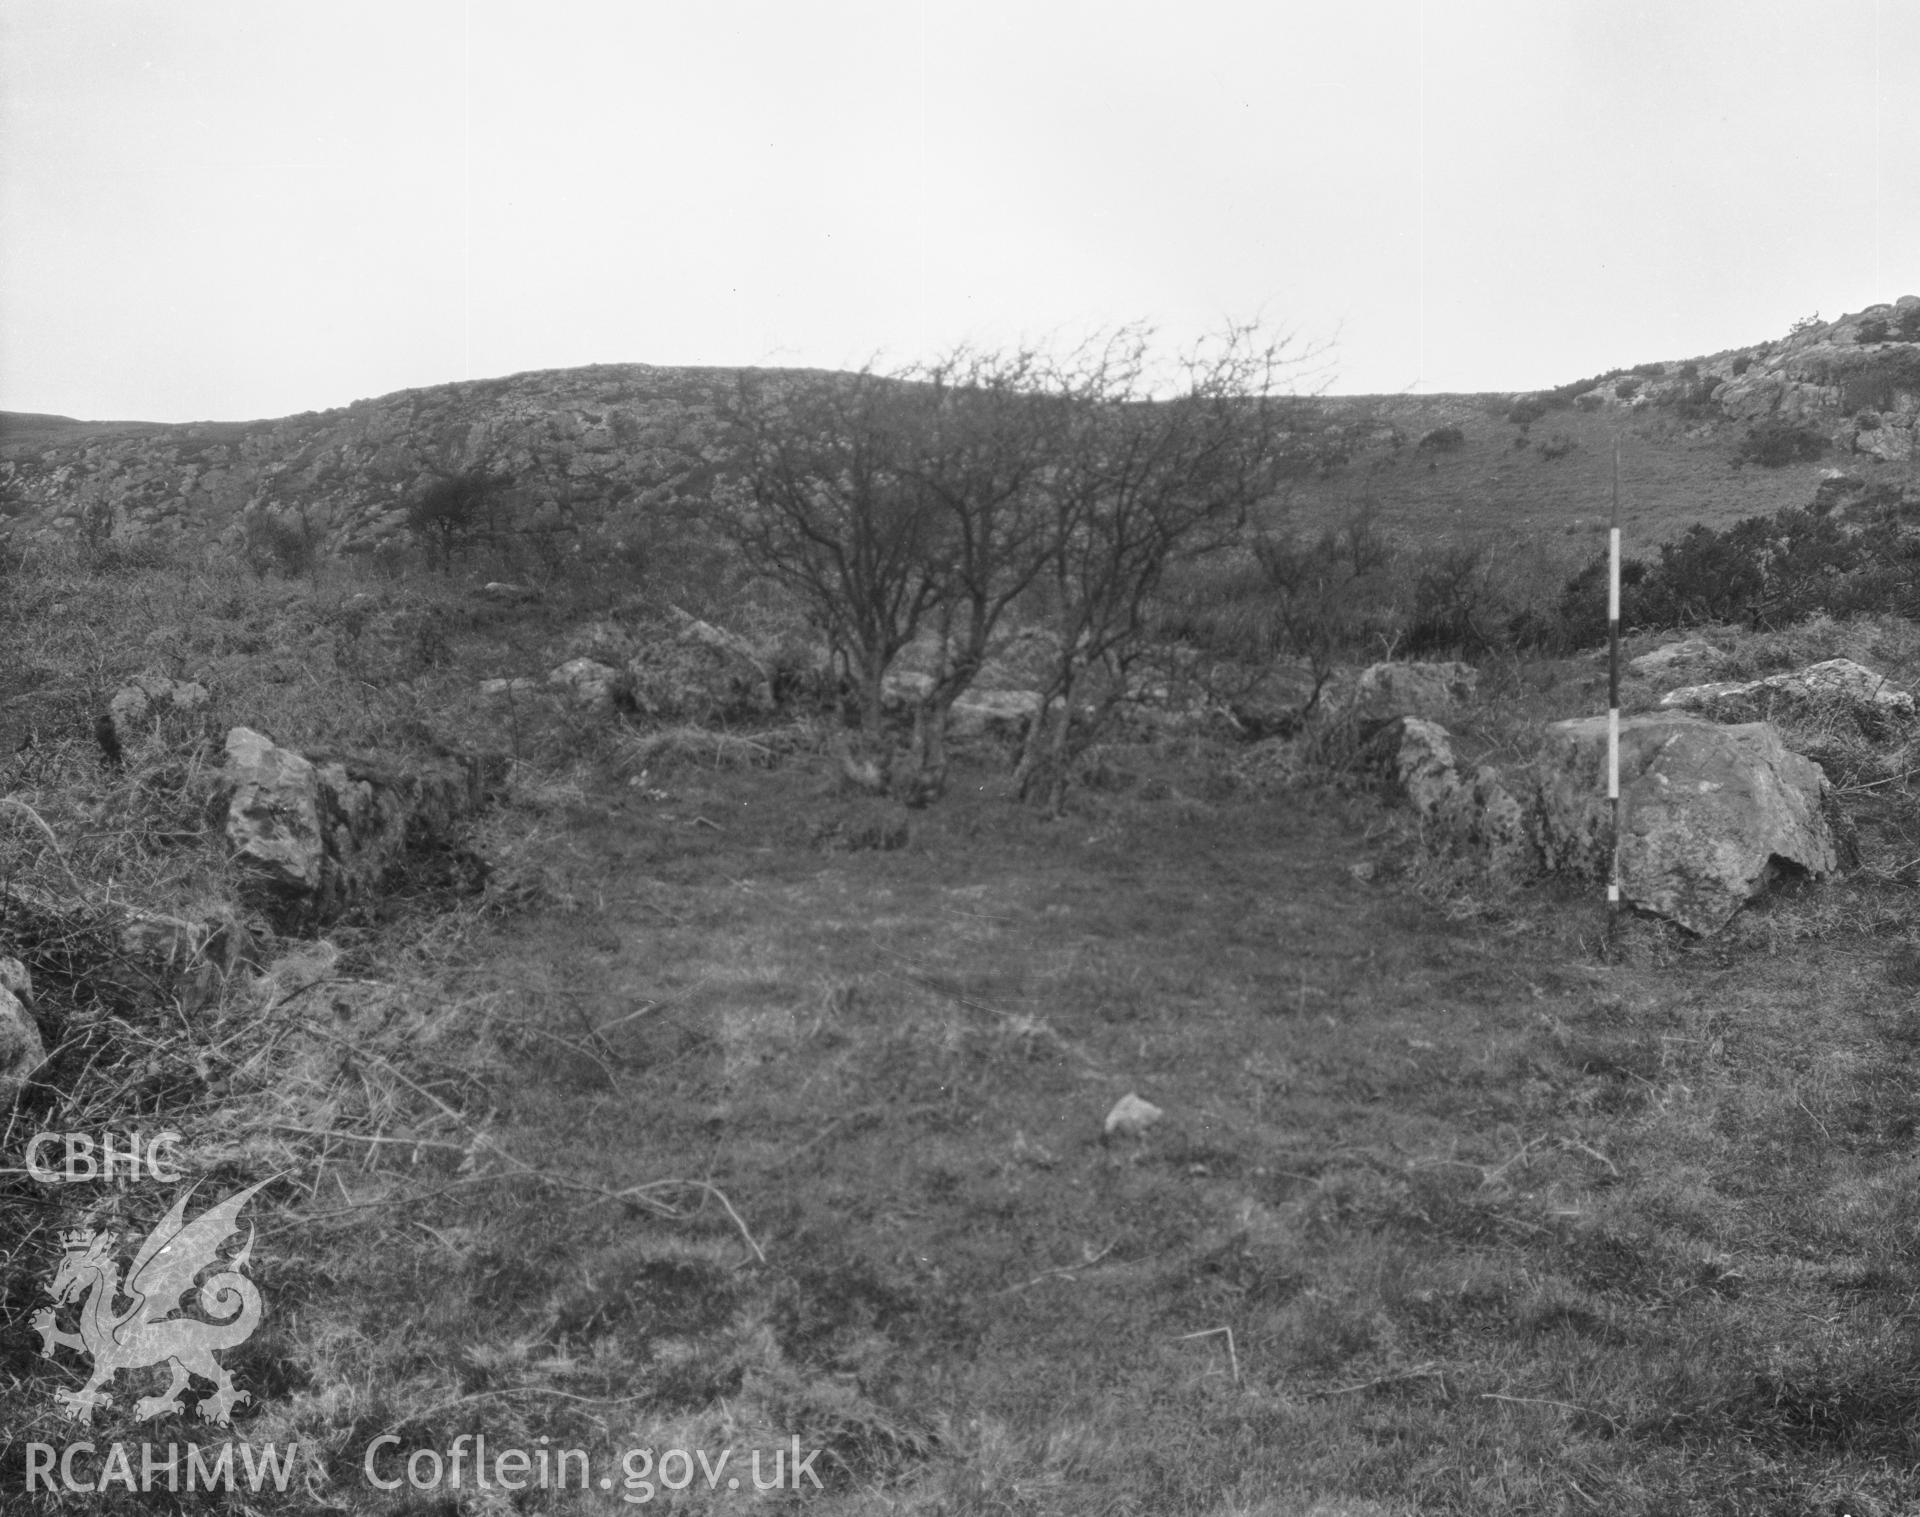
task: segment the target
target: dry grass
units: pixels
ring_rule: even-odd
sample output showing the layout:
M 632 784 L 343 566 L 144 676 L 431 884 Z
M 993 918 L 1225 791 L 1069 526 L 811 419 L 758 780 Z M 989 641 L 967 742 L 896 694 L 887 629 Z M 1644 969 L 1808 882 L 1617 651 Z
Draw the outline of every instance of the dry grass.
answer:
M 1920 814 L 1899 782 L 1858 794 L 1867 866 L 1846 882 L 1780 893 L 1708 943 L 1641 922 L 1603 963 L 1598 903 L 1553 889 L 1505 895 L 1419 853 L 1403 819 L 1359 788 L 1235 782 L 1240 750 L 1197 736 L 1108 745 L 1059 822 L 1011 804 L 986 753 L 960 756 L 951 793 L 889 847 L 822 847 L 861 829 L 808 728 L 643 730 L 546 701 L 509 718 L 473 693 L 478 677 L 537 672 L 566 610 L 475 607 L 460 586 L 126 572 L 110 626 L 101 587 L 78 568 L 44 577 L 8 624 L 24 651 L 0 710 L 37 733 L 10 773 L 0 846 L 9 879 L 184 910 L 226 889 L 203 833 L 212 736 L 243 719 L 291 742 L 392 745 L 493 739 L 517 756 L 506 799 L 475 839 L 496 867 L 486 896 L 425 895 L 303 943 L 262 941 L 263 970 L 194 1001 L 102 993 L 85 972 L 41 976 L 59 1054 L 0 1145 L 12 1165 L 30 1129 L 178 1128 L 190 1171 L 213 1188 L 279 1176 L 260 1202 L 256 1273 L 273 1315 L 227 1362 L 257 1398 L 236 1415 L 238 1437 L 301 1445 L 303 1495 L 251 1500 L 254 1511 L 418 1511 L 361 1483 L 359 1454 L 381 1432 L 440 1450 L 462 1433 L 591 1449 L 598 1472 L 627 1448 L 822 1448 L 823 1513 L 1899 1512 L 1920 1421 L 1913 1330 L 1920 936 L 1909 923 Z M 31 1333 L 53 1234 L 80 1218 L 143 1229 L 171 1196 L 135 1188 L 47 1188 L 2 1175 L 0 1474 L 12 1511 L 145 1511 L 120 1494 L 18 1498 L 25 1442 L 69 1439 Z M 1541 719 L 1592 709 L 1590 660 L 1487 670 L 1482 702 L 1455 725 L 1468 758 L 1521 758 Z M 84 723 L 116 680 L 147 667 L 216 681 L 203 727 L 157 733 L 116 772 L 102 769 Z M 1856 647 L 1898 665 L 1911 632 L 1892 623 L 1804 631 L 1791 656 Z M 1168 1113 L 1142 1140 L 1104 1140 L 1101 1118 L 1129 1090 Z M 624 1510 L 598 1490 L 467 1510 Z M 6 942 L 44 970 L 58 944 Z M 156 1437 L 205 1437 L 195 1423 L 164 1418 Z M 96 1438 L 147 1436 L 106 1416 Z

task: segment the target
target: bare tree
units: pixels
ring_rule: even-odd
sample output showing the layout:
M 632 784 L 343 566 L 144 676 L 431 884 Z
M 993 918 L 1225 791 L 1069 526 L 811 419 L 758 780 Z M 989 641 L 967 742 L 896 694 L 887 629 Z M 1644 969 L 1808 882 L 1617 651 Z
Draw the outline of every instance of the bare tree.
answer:
M 1074 761 L 1129 695 L 1132 669 L 1148 642 L 1153 598 L 1174 559 L 1204 556 L 1238 540 L 1252 507 L 1317 460 L 1316 427 L 1282 382 L 1314 355 L 1297 355 L 1251 328 L 1235 327 L 1182 359 L 1176 393 L 1163 399 L 1147 394 L 1151 334 L 1129 328 L 1081 356 L 1058 381 L 1070 418 L 1050 484 L 1047 585 L 1054 653 L 1039 714 L 1029 731 L 1016 775 L 1019 793 L 1060 809 Z
M 1171 555 L 1216 547 L 1241 528 L 1247 512 L 1301 456 L 1301 416 L 1278 382 L 1299 360 L 1250 329 L 1236 328 L 1181 362 L 1170 398 L 1151 394 L 1149 334 L 1128 328 L 1063 364 L 1030 350 L 1001 353 L 965 349 L 897 374 L 750 376 L 728 404 L 739 481 L 727 522 L 753 564 L 799 596 L 857 691 L 861 730 L 875 755 L 858 764 L 842 753 L 849 774 L 920 804 L 940 794 L 946 779 L 945 731 L 953 704 L 970 687 L 1013 618 L 1041 606 L 1059 650 L 1019 769 L 1022 792 L 1061 799 L 1071 761 L 1093 730 L 1079 704 L 1089 672 L 1100 670 L 1103 711 L 1119 700 L 1147 629 L 1146 608 Z M 918 638 L 931 642 L 931 670 L 914 697 L 912 736 L 902 752 L 889 746 L 884 682 L 897 657 Z
M 796 594 L 856 690 L 863 732 L 877 742 L 883 723 L 883 679 L 898 653 L 914 639 L 941 585 L 936 504 L 910 469 L 911 422 L 896 382 L 865 369 L 855 375 L 805 375 L 777 380 L 745 374 L 723 414 L 733 430 L 743 491 L 734 497 L 725 523 L 754 566 Z

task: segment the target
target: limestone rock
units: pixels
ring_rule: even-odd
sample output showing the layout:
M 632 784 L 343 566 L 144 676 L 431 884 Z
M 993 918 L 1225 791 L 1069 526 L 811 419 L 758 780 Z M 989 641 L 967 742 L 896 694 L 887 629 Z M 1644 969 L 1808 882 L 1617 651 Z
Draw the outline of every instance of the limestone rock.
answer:
M 144 673 L 118 689 L 109 700 L 105 720 L 111 729 L 117 752 L 133 747 L 150 721 L 166 713 L 190 713 L 204 708 L 210 699 L 208 688 L 198 682 L 179 681 L 163 676 Z
M 0 884 L 0 912 L 20 941 L 59 941 L 62 955 L 92 991 L 149 1008 L 162 1001 L 177 999 L 191 1007 L 203 1003 L 250 951 L 251 944 L 240 924 L 225 907 L 210 908 L 203 917 L 189 918 L 145 910 L 117 902 L 62 896 L 19 881 Z M 17 960 L 3 960 L 17 967 L 21 984 L 30 984 Z M 6 987 L 18 996 L 19 991 L 8 977 Z
M 1713 933 L 1765 887 L 1782 863 L 1823 878 L 1841 863 L 1829 787 L 1817 765 L 1785 748 L 1774 728 L 1764 723 L 1725 726 L 1677 713 L 1628 717 L 1620 723 L 1621 839 L 1622 892 L 1630 904 L 1674 920 L 1697 934 Z M 1553 724 L 1536 767 L 1538 840 L 1548 867 L 1599 879 L 1607 872 L 1611 829 L 1605 782 L 1607 720 L 1595 717 Z
M 1428 718 L 1443 715 L 1472 700 L 1477 690 L 1478 672 L 1470 663 L 1456 662 L 1378 662 L 1362 670 L 1355 683 L 1351 707 L 1362 716 L 1384 718 L 1408 715 Z
M 0 987 L 0 1113 L 11 1107 L 28 1078 L 45 1061 L 46 1052 L 38 1027 L 18 996 L 10 989 Z
M 549 672 L 546 682 L 550 687 L 563 691 L 576 704 L 588 708 L 610 710 L 615 704 L 622 671 L 592 659 L 579 657 L 567 661 Z
M 1383 772 L 1392 788 L 1407 799 L 1421 817 L 1436 816 L 1452 799 L 1459 782 L 1449 735 L 1444 727 L 1423 718 L 1406 716 L 1389 723 L 1369 743 L 1369 756 Z
M 280 747 L 254 730 L 237 726 L 229 731 L 225 746 L 226 781 L 230 789 L 225 831 L 230 852 L 256 884 L 276 896 L 291 898 L 310 896 L 319 891 L 325 854 L 319 811 L 318 783 L 312 763 L 301 754 Z
M 1146 1130 L 1161 1120 L 1165 1113 L 1159 1108 L 1131 1092 L 1121 1098 L 1111 1109 L 1105 1118 L 1104 1131 L 1108 1137 L 1136 1138 L 1142 1136 Z
M 1020 736 L 1042 708 L 1042 699 L 1038 692 L 1027 690 L 984 690 L 970 689 L 957 698 L 949 713 L 948 733 L 957 738 L 972 738 L 988 736 Z
M 326 921 L 373 896 L 385 874 L 415 847 L 447 847 L 463 820 L 482 806 L 488 788 L 505 774 L 500 756 L 444 755 L 399 763 L 368 756 L 310 756 L 283 749 L 250 728 L 233 728 L 228 735 L 224 783 L 226 841 L 245 881 L 243 898 L 286 925 L 303 927 Z
M 1812 665 L 1803 670 L 1744 682 L 1721 682 L 1681 687 L 1661 697 L 1661 709 L 1694 711 L 1718 721 L 1741 722 L 1836 712 L 1849 713 L 1866 734 L 1881 737 L 1913 721 L 1916 711 L 1914 697 L 1871 670 L 1849 659 L 1837 658 Z
M 1429 846 L 1477 857 L 1492 871 L 1509 878 L 1521 878 L 1536 871 L 1537 856 L 1525 809 L 1493 768 L 1481 765 L 1469 779 L 1458 771 L 1447 730 L 1433 722 L 1409 715 L 1391 722 L 1371 739 L 1368 756 L 1396 792 L 1404 796 L 1423 823 Z
M 1628 661 L 1627 669 L 1630 674 L 1644 678 L 1656 679 L 1674 676 L 1682 670 L 1708 672 L 1725 663 L 1725 655 L 1711 643 L 1699 637 L 1691 637 L 1666 644 Z

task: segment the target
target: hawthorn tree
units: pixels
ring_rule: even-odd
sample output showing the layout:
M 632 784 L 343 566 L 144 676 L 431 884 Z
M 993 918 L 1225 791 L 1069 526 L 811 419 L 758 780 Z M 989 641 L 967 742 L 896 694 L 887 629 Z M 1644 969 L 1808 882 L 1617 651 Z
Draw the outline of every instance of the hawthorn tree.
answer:
M 1066 420 L 1048 478 L 1045 585 L 1053 650 L 1039 714 L 1029 729 L 1015 777 L 1019 793 L 1060 810 L 1073 763 L 1133 692 L 1133 668 L 1150 641 L 1154 601 L 1172 564 L 1209 555 L 1241 539 L 1251 508 L 1318 461 L 1318 431 L 1297 398 L 1281 386 L 1306 359 L 1249 327 L 1234 327 L 1182 357 L 1169 395 L 1150 393 L 1151 334 L 1128 328 L 1080 355 L 1057 378 Z
M 484 468 L 470 468 L 457 472 L 441 473 L 408 503 L 406 515 L 409 528 L 439 559 L 442 571 L 450 573 L 454 551 L 493 529 L 492 510 L 498 505 L 506 483 L 501 477 Z
M 746 376 L 728 406 L 737 482 L 725 520 L 751 563 L 798 596 L 854 688 L 867 759 L 845 762 L 850 776 L 919 804 L 938 796 L 945 784 L 947 718 L 1014 619 L 1044 621 L 1056 650 L 1019 768 L 1021 792 L 1060 801 L 1070 763 L 1118 700 L 1147 629 L 1147 606 L 1171 557 L 1216 548 L 1242 526 L 1248 509 L 1301 460 L 1302 414 L 1278 382 L 1299 361 L 1249 329 L 1235 329 L 1183 359 L 1167 396 L 1153 394 L 1149 334 L 1128 328 L 1062 362 L 1032 350 L 992 353 L 969 348 L 895 374 Z M 885 677 L 901 652 L 918 638 L 931 645 L 932 668 L 914 695 L 911 735 L 902 749 L 887 732 Z M 1103 675 L 1093 711 L 1080 699 L 1090 672 Z

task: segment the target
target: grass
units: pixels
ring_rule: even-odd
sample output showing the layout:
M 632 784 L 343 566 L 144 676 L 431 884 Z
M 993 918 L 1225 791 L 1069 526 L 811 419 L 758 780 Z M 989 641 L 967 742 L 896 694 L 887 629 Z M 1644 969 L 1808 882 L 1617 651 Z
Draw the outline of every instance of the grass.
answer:
M 1505 418 L 1506 396 L 1438 396 L 1334 400 L 1328 406 L 1351 421 L 1367 415 L 1399 428 L 1407 443 L 1397 449 L 1379 440 L 1355 449 L 1347 465 L 1298 486 L 1291 502 L 1294 519 L 1311 526 L 1336 525 L 1361 501 L 1373 501 L 1380 521 L 1397 538 L 1427 547 L 1462 541 L 1512 541 L 1518 533 L 1545 544 L 1558 539 L 1589 557 L 1603 551 L 1611 504 L 1614 440 L 1621 446 L 1621 520 L 1625 553 L 1642 558 L 1695 523 L 1722 528 L 1742 518 L 1807 505 L 1825 472 L 1837 466 L 1870 481 L 1907 479 L 1906 468 L 1858 455 L 1835 455 L 1774 469 L 1733 466 L 1742 429 L 1727 421 L 1688 425 L 1664 409 L 1640 413 L 1571 409 L 1555 411 L 1523 431 Z M 1465 444 L 1451 452 L 1417 448 L 1412 440 L 1442 422 L 1462 426 Z
M 117 1493 L 21 1496 L 26 1443 L 70 1441 L 48 1395 L 77 1362 L 44 1363 L 30 1331 L 56 1233 L 81 1217 L 142 1231 L 172 1199 L 159 1188 L 47 1187 L 1 1175 L 0 1477 L 12 1511 L 453 1511 L 365 1486 L 363 1450 L 390 1431 L 399 1457 L 484 1432 L 491 1447 L 585 1447 L 599 1474 L 630 1449 L 821 1449 L 808 1510 L 850 1513 L 1896 1512 L 1909 1499 L 1920 1409 L 1912 1330 L 1920 1047 L 1909 1012 L 1920 964 L 1908 879 L 1920 832 L 1904 782 L 1859 793 L 1864 867 L 1833 886 L 1778 892 L 1706 943 L 1639 921 L 1603 959 L 1598 902 L 1557 888 L 1516 894 L 1418 856 L 1405 818 L 1355 786 L 1246 783 L 1240 747 L 1188 736 L 1112 744 L 1058 822 L 1011 802 L 993 750 L 963 752 L 949 799 L 913 814 L 842 796 L 813 728 L 629 727 L 540 698 L 513 712 L 477 696 L 479 678 L 541 672 L 600 595 L 499 608 L 462 584 L 68 566 L 27 586 L 6 624 L 20 650 L 0 710 L 35 741 L 14 758 L 8 787 L 54 835 L 8 812 L 8 874 L 182 907 L 225 888 L 204 832 L 210 741 L 236 720 L 304 745 L 500 745 L 517 759 L 504 801 L 471 841 L 494 865 L 485 894 L 422 890 L 309 941 L 260 939 L 263 972 L 195 1002 L 126 995 L 46 971 L 47 944 L 0 943 L 34 962 L 61 1053 L 0 1146 L 11 1166 L 27 1131 L 174 1126 L 188 1168 L 212 1192 L 265 1178 L 254 1270 L 272 1315 L 226 1362 L 252 1394 L 234 1434 L 304 1451 L 288 1495 L 172 1507 Z M 1491 671 L 1459 737 L 1465 759 L 1516 749 L 1542 718 L 1585 708 L 1594 666 L 1566 659 Z M 148 667 L 212 678 L 211 710 L 103 769 L 85 723 L 117 680 Z M 1808 628 L 1794 649 L 1740 646 L 1750 664 L 1858 647 L 1893 664 L 1911 653 L 1911 628 Z M 464 1511 L 617 1511 L 619 1490 L 478 1497 Z M 1106 1139 L 1102 1118 L 1129 1091 L 1166 1112 L 1141 1139 Z M 189 1417 L 136 1428 L 120 1404 L 93 1438 L 208 1438 Z

